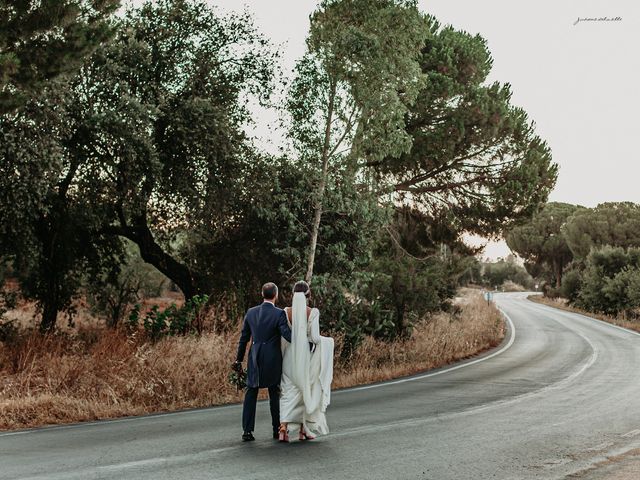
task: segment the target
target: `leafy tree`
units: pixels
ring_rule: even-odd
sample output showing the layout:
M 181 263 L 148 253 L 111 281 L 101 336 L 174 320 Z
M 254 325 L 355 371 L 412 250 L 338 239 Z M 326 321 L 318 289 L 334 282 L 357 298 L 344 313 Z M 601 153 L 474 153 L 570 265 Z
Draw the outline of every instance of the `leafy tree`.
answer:
M 74 73 L 79 68 L 85 57 L 107 40 L 111 33 L 109 17 L 120 4 L 120 0 L 8 0 L 0 3 L 0 113 L 8 113 L 38 93 L 46 82 L 62 75 Z
M 563 230 L 568 245 L 575 257 L 585 259 L 592 248 L 606 245 L 617 246 L 625 248 L 640 246 L 640 205 L 629 202 L 612 202 L 601 204 L 592 209 L 585 209 L 575 213 L 568 221 Z
M 127 12 L 111 45 L 95 54 L 74 84 L 75 103 L 72 109 L 78 132 L 72 149 L 78 175 L 74 177 L 75 185 L 104 212 L 104 223 L 99 232 L 106 236 L 115 235 L 129 239 L 137 245 L 143 258 L 178 285 L 187 299 L 208 289 L 202 282 L 199 266 L 189 265 L 177 255 L 182 237 L 192 230 L 206 231 L 211 238 L 236 222 L 235 200 L 243 185 L 248 166 L 254 158 L 242 127 L 250 119 L 246 103 L 256 96 L 262 100 L 269 93 L 274 59 L 264 38 L 256 32 L 247 14 L 218 17 L 213 9 L 202 1 L 161 0 Z
M 428 313 L 448 308 L 450 299 L 455 295 L 459 279 L 465 272 L 468 265 L 466 261 L 467 255 L 474 253 L 461 243 L 456 246 L 457 250 L 443 249 L 443 235 L 447 235 L 448 229 L 441 230 L 419 210 L 405 207 L 395 211 L 392 220 L 378 235 L 378 241 L 369 270 L 369 277 L 364 276 L 362 284 L 358 286 L 357 293 L 369 301 L 377 303 L 383 311 L 389 311 L 393 329 L 387 328 L 383 331 L 387 337 L 405 336 L 409 334 L 414 323 Z
M 41 329 L 48 332 L 54 329 L 59 310 L 73 311 L 73 299 L 85 277 L 96 275 L 107 265 L 118 261 L 120 250 L 119 242 L 112 239 L 95 240 L 91 232 L 99 226 L 101 220 L 93 206 L 80 196 L 71 183 L 74 172 L 73 163 L 68 155 L 69 139 L 75 135 L 70 119 L 65 113 L 64 106 L 69 92 L 63 85 L 51 85 L 36 99 L 30 101 L 14 115 L 0 117 L 0 135 L 4 138 L 1 145 L 0 180 L 1 201 L 0 244 L 2 252 L 11 258 L 16 275 L 21 282 L 21 294 L 36 301 L 42 314 Z
M 99 279 L 122 258 L 121 237 L 135 241 L 143 258 L 176 282 L 188 298 L 204 288 L 198 281 L 198 272 L 193 272 L 174 254 L 177 235 L 192 227 L 221 229 L 234 218 L 229 206 L 235 192 L 242 191 L 243 170 L 250 157 L 243 155 L 248 148 L 241 128 L 248 115 L 242 95 L 264 93 L 272 71 L 271 58 L 260 57 L 267 43 L 253 30 L 246 16 L 219 18 L 203 2 L 165 1 L 131 10 L 119 24 L 115 42 L 95 53 L 69 88 L 52 83 L 14 115 L 0 118 L 2 158 L 0 165 L 0 245 L 14 260 L 25 296 L 36 299 L 42 310 L 42 330 L 53 330 L 59 310 L 72 311 L 72 301 L 87 276 Z
M 562 203 L 550 202 L 528 223 L 511 229 L 506 236 L 507 243 L 510 248 L 524 259 L 530 273 L 539 273 L 539 266 L 545 266 L 549 268 L 556 288 L 560 288 L 564 269 L 571 261 L 573 257 L 572 253 L 562 232 L 563 227 L 574 213 L 580 211 L 583 207 Z
M 308 193 L 313 187 L 312 167 L 284 157 L 254 163 L 248 170 L 248 179 L 242 200 L 237 206 L 234 226 L 209 239 L 204 232 L 190 235 L 185 241 L 183 255 L 191 263 L 200 265 L 206 284 L 211 286 L 212 292 L 219 295 L 233 290 L 238 296 L 243 307 L 258 300 L 261 285 L 267 279 L 276 282 L 285 296 L 294 282 L 302 278 L 306 270 L 304 253 L 306 249 L 311 224 L 312 200 Z M 341 171 L 333 170 L 325 196 L 323 220 L 319 231 L 324 254 L 316 259 L 316 273 L 322 275 L 329 274 L 348 283 L 357 271 L 366 269 L 371 260 L 373 241 L 377 233 L 387 220 L 387 211 L 379 206 L 376 197 L 368 192 L 367 185 L 352 184 Z
M 428 33 L 423 17 L 417 9 L 415 0 L 323 0 L 311 19 L 307 53 L 296 67 L 296 78 L 291 88 L 287 107 L 291 116 L 291 137 L 302 161 L 314 165 L 313 214 L 308 252 L 306 278 L 309 282 L 313 273 L 325 195 L 330 170 L 344 163 L 353 166 L 348 173 L 355 181 L 354 163 L 356 159 L 368 159 L 372 161 L 387 155 L 396 156 L 410 149 L 411 139 L 404 129 L 404 118 L 425 80 L 418 63 L 419 49 Z
M 464 259 L 466 265 L 462 273 L 459 278 L 458 286 L 477 285 L 482 283 L 482 267 L 481 263 L 477 257 L 473 256 L 469 256 Z
M 450 305 L 450 299 L 454 296 L 457 289 L 457 278 L 463 271 L 457 257 L 446 260 L 438 255 L 430 255 L 424 258 L 413 257 L 407 250 L 397 247 L 386 235 L 387 243 L 381 245 L 372 264 L 372 278 L 361 291 L 371 300 L 377 302 L 385 309 L 391 312 L 393 330 L 388 329 L 385 336 L 391 338 L 409 336 L 414 323 L 421 319 L 428 313 L 448 309 Z
M 406 115 L 406 132 L 412 137 L 412 148 L 398 156 L 384 155 L 366 162 L 376 173 L 381 182 L 396 193 L 396 199 L 411 205 L 420 205 L 432 218 L 443 217 L 459 232 L 466 231 L 488 236 L 503 232 L 519 221 L 530 218 L 546 200 L 556 181 L 557 167 L 551 160 L 551 153 L 545 142 L 535 134 L 534 126 L 523 109 L 512 106 L 510 84 L 486 83 L 492 64 L 492 59 L 485 40 L 479 35 L 474 36 L 449 26 L 443 27 L 432 17 L 427 17 L 429 33 L 422 47 L 419 65 L 428 81 L 421 83 L 420 93 Z

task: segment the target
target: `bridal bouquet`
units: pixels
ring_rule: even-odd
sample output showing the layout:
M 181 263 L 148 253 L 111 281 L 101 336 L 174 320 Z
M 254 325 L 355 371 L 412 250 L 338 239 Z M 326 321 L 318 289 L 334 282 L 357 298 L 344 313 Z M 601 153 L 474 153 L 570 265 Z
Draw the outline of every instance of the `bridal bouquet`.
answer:
M 240 364 L 234 364 L 232 370 L 229 374 L 228 378 L 230 383 L 236 387 L 238 391 L 245 389 L 247 385 L 246 386 L 247 375 L 246 373 Z

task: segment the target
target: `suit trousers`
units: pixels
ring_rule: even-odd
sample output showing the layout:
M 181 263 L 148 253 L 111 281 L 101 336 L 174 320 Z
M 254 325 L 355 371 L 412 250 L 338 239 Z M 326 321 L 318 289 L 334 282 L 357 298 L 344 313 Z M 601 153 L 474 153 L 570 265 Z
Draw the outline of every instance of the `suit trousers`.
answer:
M 253 432 L 255 427 L 256 407 L 259 388 L 255 387 L 248 387 L 246 390 L 244 399 L 242 417 L 243 432 Z M 279 428 L 280 422 L 279 398 L 280 388 L 278 384 L 274 386 L 268 387 L 270 408 L 273 431 L 277 432 Z

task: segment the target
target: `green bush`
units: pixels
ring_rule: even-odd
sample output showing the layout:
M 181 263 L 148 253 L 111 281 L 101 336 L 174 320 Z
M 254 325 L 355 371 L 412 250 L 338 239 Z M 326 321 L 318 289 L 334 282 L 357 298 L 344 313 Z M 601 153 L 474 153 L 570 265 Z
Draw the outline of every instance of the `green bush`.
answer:
M 560 291 L 561 296 L 569 300 L 569 302 L 574 303 L 578 297 L 582 284 L 582 277 L 581 273 L 577 270 L 570 270 L 564 274 Z
M 136 304 L 129 315 L 127 325 L 130 331 L 137 331 L 141 323 L 144 332 L 154 341 L 166 336 L 170 336 L 185 335 L 195 333 L 201 333 L 203 328 L 202 319 L 202 311 L 208 300 L 208 295 L 203 295 L 199 296 L 195 296 L 186 302 L 182 307 L 177 307 L 174 303 L 162 311 L 156 304 L 141 317 L 141 308 L 140 304 Z
M 626 250 L 620 247 L 605 246 L 591 251 L 586 261 L 579 292 L 574 302 L 578 306 L 587 310 L 597 312 L 614 315 L 623 312 L 627 314 L 633 314 L 633 310 L 640 306 L 640 249 L 632 248 Z
M 14 320 L 0 320 L 0 342 L 11 343 L 15 341 L 19 336 L 19 329 L 16 324 Z
M 347 287 L 342 279 L 328 275 L 316 275 L 313 280 L 312 289 L 314 306 L 321 310 L 321 328 L 331 333 L 336 333 L 344 336 L 342 355 L 347 358 L 367 335 L 373 335 L 379 338 L 391 338 L 395 330 L 394 313 L 384 307 L 383 303 L 376 299 L 370 300 L 359 297 L 354 291 L 367 279 L 362 278 Z
M 87 279 L 86 292 L 92 313 L 105 319 L 107 326 L 116 328 L 125 317 L 132 304 L 144 298 L 157 297 L 161 295 L 164 287 L 168 282 L 166 277 L 155 268 L 141 259 L 134 244 L 128 241 L 123 241 L 123 253 L 119 262 L 115 262 L 100 275 Z

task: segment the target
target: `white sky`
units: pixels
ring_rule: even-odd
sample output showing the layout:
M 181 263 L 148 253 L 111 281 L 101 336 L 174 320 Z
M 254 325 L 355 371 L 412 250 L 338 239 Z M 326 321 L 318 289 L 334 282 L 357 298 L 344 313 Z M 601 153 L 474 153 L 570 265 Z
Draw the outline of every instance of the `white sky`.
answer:
M 640 3 L 633 0 L 531 0 L 527 2 L 510 0 L 431 0 L 419 2 L 423 10 L 436 16 L 440 22 L 473 33 L 479 33 L 486 39 L 494 60 L 494 66 L 489 80 L 511 83 L 513 93 L 512 103 L 524 108 L 536 123 L 538 134 L 547 141 L 560 168 L 559 180 L 549 200 L 593 206 L 606 201 L 631 201 L 640 203 L 640 168 L 636 145 L 640 123 L 636 115 L 640 110 L 640 56 L 637 49 L 640 44 Z M 252 13 L 259 29 L 282 49 L 284 71 L 289 71 L 303 52 L 309 17 L 317 4 L 316 0 L 208 0 L 223 11 L 241 11 L 245 8 Z M 276 122 L 275 113 L 261 112 L 257 134 L 268 139 L 267 126 Z M 494 258 L 508 254 L 507 246 L 502 242 L 489 244 L 484 252 L 487 257 Z M 622 21 L 574 23 L 578 17 L 621 17 Z

